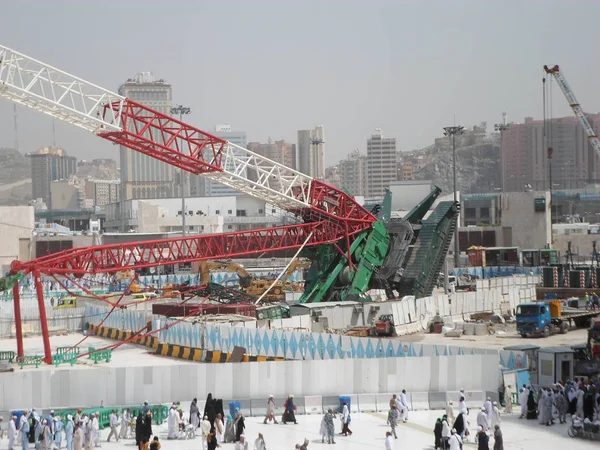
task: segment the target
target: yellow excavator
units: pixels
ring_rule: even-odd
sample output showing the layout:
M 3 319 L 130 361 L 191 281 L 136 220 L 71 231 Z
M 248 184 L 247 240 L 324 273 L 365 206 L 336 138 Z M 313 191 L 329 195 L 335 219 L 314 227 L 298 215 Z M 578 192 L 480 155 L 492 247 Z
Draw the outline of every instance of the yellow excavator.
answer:
M 260 297 L 273 284 L 273 280 L 257 278 L 252 275 L 241 265 L 236 263 L 224 261 L 201 261 L 199 267 L 200 283 L 206 285 L 211 282 L 210 271 L 221 271 L 237 273 L 240 286 L 243 291 L 256 297 Z M 296 259 L 290 265 L 280 280 L 276 281 L 268 293 L 262 300 L 266 302 L 279 302 L 285 300 L 285 291 L 298 292 L 302 289 L 300 283 L 287 281 L 294 272 L 301 268 L 309 268 L 311 261 L 303 261 Z

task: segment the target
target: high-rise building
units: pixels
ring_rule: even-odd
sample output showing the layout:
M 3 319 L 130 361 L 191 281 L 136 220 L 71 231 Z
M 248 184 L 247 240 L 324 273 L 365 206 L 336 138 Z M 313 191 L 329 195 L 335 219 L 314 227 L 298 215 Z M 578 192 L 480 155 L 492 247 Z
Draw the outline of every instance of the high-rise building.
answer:
M 366 192 L 367 164 L 367 158 L 358 151 L 360 150 L 355 150 L 344 160 L 340 161 L 339 165 L 340 187 L 355 196 L 365 196 Z
M 325 143 L 324 128 L 321 124 L 310 130 L 299 130 L 297 133 L 297 167 L 300 172 L 318 179 L 323 179 L 325 174 L 324 159 Z
M 51 193 L 51 183 L 54 181 L 67 179 L 76 173 L 77 167 L 77 159 L 74 157 L 69 157 L 64 150 L 59 148 L 47 147 L 38 149 L 34 152 L 27 155 L 31 158 L 32 196 L 35 199 L 41 198 L 48 208 L 52 210 Z
M 550 177 L 553 189 L 576 189 L 600 182 L 600 157 L 589 143 L 585 132 L 578 119 L 571 117 L 556 118 L 547 122 L 546 131 L 547 139 L 544 139 L 544 124 L 542 120 L 535 120 L 529 117 L 524 123 L 512 124 L 502 133 L 502 169 L 504 191 L 545 190 L 550 189 Z M 589 121 L 596 132 L 600 134 L 600 115 L 587 115 Z M 552 147 L 551 176 L 547 147 Z
M 191 175 L 190 196 L 234 196 L 241 195 L 242 193 L 230 187 L 211 180 L 203 176 L 197 176 Z M 241 147 L 246 148 L 247 144 L 247 135 L 245 131 L 233 131 L 231 125 L 227 124 L 220 124 L 215 126 L 214 131 L 210 134 L 226 140 Z
M 382 197 L 392 181 L 395 181 L 397 177 L 396 160 L 396 138 L 384 138 L 381 129 L 376 129 L 374 134 L 367 140 L 367 195 L 369 199 L 378 198 Z
M 293 169 L 296 169 L 296 148 L 295 144 L 287 143 L 283 140 L 273 142 L 269 139 L 268 143 L 264 144 L 256 142 L 248 143 L 247 148 L 253 152 Z
M 120 150 L 120 162 L 123 199 L 136 199 L 170 197 L 176 196 L 177 187 L 174 182 L 174 176 L 175 170 L 173 166 L 141 153 L 132 150 L 121 145 Z M 119 94 L 145 105 L 159 112 L 170 115 L 172 104 L 172 87 L 162 79 L 157 79 L 149 72 L 142 72 L 129 79 L 119 87 Z

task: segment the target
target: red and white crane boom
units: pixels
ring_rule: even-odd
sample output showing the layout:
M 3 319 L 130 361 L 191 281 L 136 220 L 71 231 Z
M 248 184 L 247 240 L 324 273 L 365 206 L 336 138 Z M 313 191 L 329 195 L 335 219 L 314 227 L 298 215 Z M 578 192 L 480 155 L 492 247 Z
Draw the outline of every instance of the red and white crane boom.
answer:
M 600 156 L 600 140 L 586 117 L 584 112 L 571 89 L 558 65 L 555 65 L 550 67 L 545 64 L 544 69 L 547 74 L 552 75 L 557 82 L 567 100 L 575 115 L 578 118 L 586 133 L 589 141 L 592 146 L 598 153 Z

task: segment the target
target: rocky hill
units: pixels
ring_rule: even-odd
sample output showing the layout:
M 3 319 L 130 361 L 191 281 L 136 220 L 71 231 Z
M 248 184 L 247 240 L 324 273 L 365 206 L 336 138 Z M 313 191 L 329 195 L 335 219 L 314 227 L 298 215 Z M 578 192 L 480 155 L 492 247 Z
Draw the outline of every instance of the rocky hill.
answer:
M 0 148 L 0 205 L 6 206 L 21 205 L 27 205 L 31 197 L 31 163 L 30 159 L 12 148 Z
M 463 193 L 495 192 L 501 185 L 500 156 L 500 149 L 498 143 L 494 140 L 487 140 L 479 143 L 459 148 L 456 152 L 457 160 L 457 188 Z M 439 148 L 433 146 L 421 151 L 428 156 L 427 163 L 418 171 L 414 172 L 414 178 L 418 180 L 432 180 L 434 184 L 442 188 L 444 193 L 451 193 L 453 184 L 453 158 L 451 149 Z

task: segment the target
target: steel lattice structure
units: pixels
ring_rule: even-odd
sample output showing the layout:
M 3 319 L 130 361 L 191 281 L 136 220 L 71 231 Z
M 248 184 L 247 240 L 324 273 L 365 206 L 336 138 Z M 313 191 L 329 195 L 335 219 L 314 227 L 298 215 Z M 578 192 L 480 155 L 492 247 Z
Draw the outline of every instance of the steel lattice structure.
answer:
M 24 262 L 13 261 L 12 272 L 32 273 L 35 279 L 44 337 L 46 361 L 51 358 L 40 274 L 56 274 L 80 276 L 86 273 L 115 272 L 125 268 L 132 269 L 208 259 L 247 255 L 283 249 L 296 249 L 304 245 L 313 246 L 344 241 L 347 250 L 355 234 L 368 230 L 377 219 L 345 192 L 296 171 L 103 88 L 6 47 L 0 46 L 0 96 L 91 132 L 116 144 L 122 145 L 192 173 L 205 176 L 297 215 L 304 222 L 294 225 L 242 232 L 150 241 L 119 245 L 78 248 Z M 23 355 L 18 285 L 15 285 L 14 293 L 17 328 L 18 354 Z

